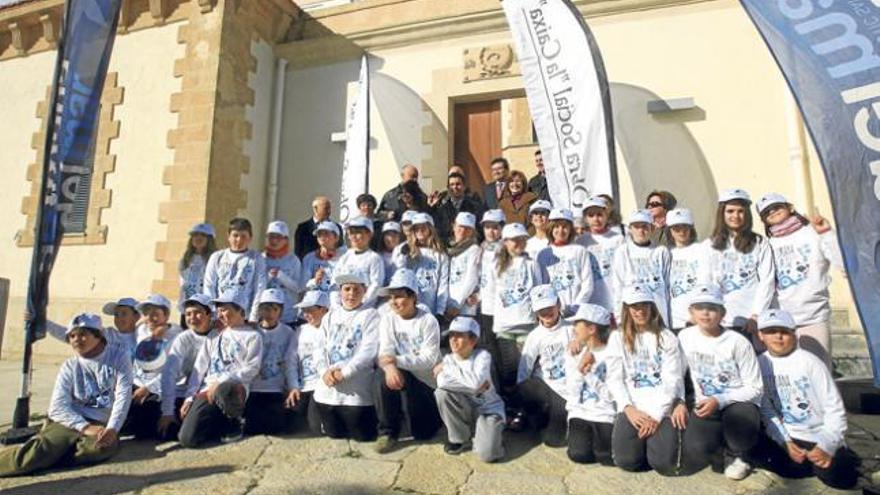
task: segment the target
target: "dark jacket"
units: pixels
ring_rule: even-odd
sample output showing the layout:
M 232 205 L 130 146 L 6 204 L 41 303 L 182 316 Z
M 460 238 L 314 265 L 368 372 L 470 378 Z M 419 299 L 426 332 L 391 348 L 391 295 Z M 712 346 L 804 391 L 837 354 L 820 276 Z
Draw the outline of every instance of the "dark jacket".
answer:
M 541 200 L 551 201 L 547 184 L 546 175 L 540 173 L 530 179 L 528 183 L 528 191 L 533 193 Z
M 403 191 L 403 187 L 402 184 L 398 184 L 383 195 L 376 213 L 378 217 L 384 220 L 389 219 L 388 215 L 389 211 L 395 214 L 400 208 L 400 197 Z M 396 221 L 400 218 L 391 218 Z
M 487 209 L 495 209 L 499 208 L 499 199 L 496 195 L 496 180 L 486 184 L 483 188 L 483 198 Z
M 305 255 L 319 247 L 316 236 L 313 233 L 317 225 L 312 217 L 310 219 L 297 225 L 294 236 L 294 252 L 298 258 L 303 259 Z M 339 228 L 340 233 L 339 240 L 340 247 L 343 241 L 343 229 L 338 223 L 334 222 Z
M 445 194 L 435 207 L 430 208 L 430 212 L 435 222 L 435 227 L 444 245 L 453 237 L 452 230 L 456 216 L 461 212 L 468 212 L 475 215 L 478 225 L 486 208 L 481 199 L 475 196 L 464 195 L 458 209 L 448 194 Z

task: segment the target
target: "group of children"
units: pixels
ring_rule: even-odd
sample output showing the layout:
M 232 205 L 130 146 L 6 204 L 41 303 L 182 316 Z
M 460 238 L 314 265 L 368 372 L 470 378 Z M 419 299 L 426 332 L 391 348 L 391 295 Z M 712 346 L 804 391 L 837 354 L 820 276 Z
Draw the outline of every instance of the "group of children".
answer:
M 291 253 L 288 226 L 279 220 L 268 225 L 263 253 L 250 248 L 251 224 L 243 218 L 230 221 L 226 249 L 216 250 L 213 227 L 196 224 L 181 264 L 181 327 L 170 322 L 171 302 L 154 293 L 139 303 L 128 297 L 104 306 L 115 327 L 104 328 L 98 315 L 81 313 L 65 328 L 50 323 L 50 333 L 70 343 L 77 355 L 62 365 L 45 428 L 23 446 L 0 452 L 0 475 L 28 473 L 61 461 L 92 462 L 111 456 L 121 435 L 179 441 L 183 447 L 238 440 L 245 434 L 277 434 L 301 424 L 316 434 L 374 442 L 377 452 L 389 452 L 403 435 L 428 440 L 446 425 L 445 452 L 455 455 L 472 448 L 479 459 L 490 462 L 504 458 L 503 430 L 535 429 L 548 446 L 567 446 L 570 459 L 675 475 L 694 473 L 711 464 L 732 479 L 744 479 L 755 464 L 792 476 L 814 473 L 832 487 L 852 487 L 857 479 L 855 459 L 843 442 L 847 419 L 830 371 L 828 270 L 840 257 L 827 221 L 806 221 L 781 195 L 767 194 L 756 205 L 769 240 L 752 232 L 751 200 L 746 192 L 735 188 L 721 193 L 712 237 L 698 244 L 691 212 L 672 208 L 660 222 L 644 209 L 629 217 L 627 230 L 608 221 L 614 215 L 605 198 L 590 198 L 583 209 L 581 235 L 572 212 L 538 200 L 529 208 L 529 226 L 505 222 L 501 210 L 488 210 L 480 220 L 483 242 L 477 240 L 478 219 L 465 211 L 456 216 L 451 243 L 442 245 L 429 214 L 407 211 L 400 222 L 381 225 L 381 242 L 373 243 L 374 221 L 356 216 L 345 225 L 347 247 L 338 247 L 341 233 L 335 222 L 320 222 L 314 231 L 319 247 L 301 260 Z

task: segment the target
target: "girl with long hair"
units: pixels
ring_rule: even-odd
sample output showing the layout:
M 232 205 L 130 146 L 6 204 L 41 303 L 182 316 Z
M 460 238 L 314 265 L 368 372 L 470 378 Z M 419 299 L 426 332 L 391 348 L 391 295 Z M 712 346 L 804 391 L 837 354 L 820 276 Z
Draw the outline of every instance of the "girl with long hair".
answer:
M 551 244 L 539 252 L 537 259 L 538 264 L 541 268 L 543 277 L 554 289 L 559 298 L 563 316 L 568 317 L 575 313 L 579 304 L 588 302 L 593 290 L 592 270 L 588 251 L 582 246 L 574 242 L 575 237 L 573 215 L 569 209 L 554 209 L 549 216 L 549 223 L 545 228 Z
M 181 259 L 178 267 L 180 288 L 178 302 L 178 309 L 182 315 L 184 311 L 184 302 L 192 296 L 203 292 L 203 284 L 206 265 L 212 253 L 217 250 L 214 227 L 210 224 L 200 223 L 193 226 L 189 233 L 189 238 L 185 252 Z M 181 316 L 181 327 L 186 328 L 185 318 Z
M 698 286 L 705 285 L 710 282 L 709 258 L 709 248 L 707 244 L 697 242 L 697 233 L 694 227 L 693 215 L 689 209 L 682 208 L 669 211 L 666 215 L 667 241 L 671 256 L 670 283 L 671 330 L 676 333 L 691 324 L 689 308 L 691 297 Z
M 441 321 L 446 310 L 449 296 L 449 259 L 436 231 L 432 217 L 426 213 L 416 213 L 412 218 L 412 226 L 405 243 L 398 246 L 393 258 L 396 269 L 407 268 L 415 272 L 418 283 L 418 301 L 429 309 L 431 313 Z
M 590 256 L 590 261 L 593 283 L 593 291 L 588 302 L 601 306 L 610 312 L 614 312 L 614 292 L 612 271 L 614 251 L 626 240 L 619 229 L 613 227 L 610 221 L 610 212 L 605 201 L 602 197 L 591 197 L 584 204 L 583 216 L 587 229 L 586 233 L 577 238 L 576 242 L 586 248 Z

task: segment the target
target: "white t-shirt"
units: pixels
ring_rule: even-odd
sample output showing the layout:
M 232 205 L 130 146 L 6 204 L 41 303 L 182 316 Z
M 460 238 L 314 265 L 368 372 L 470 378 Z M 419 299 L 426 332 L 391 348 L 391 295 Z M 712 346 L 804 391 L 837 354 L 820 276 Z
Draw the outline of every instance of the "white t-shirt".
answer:
M 759 406 L 763 391 L 760 370 L 754 350 L 750 342 L 740 334 L 732 330 L 725 330 L 717 337 L 705 334 L 698 326 L 691 326 L 681 331 L 678 337 L 695 392 L 697 402 L 709 397 L 713 397 L 718 400 L 720 410 L 735 402 L 750 402 Z
M 609 360 L 608 346 L 591 350 L 583 349 L 580 354 L 573 356 L 566 351 L 566 383 L 568 419 L 577 418 L 587 421 L 603 423 L 613 423 L 616 415 L 616 409 L 613 397 L 606 382 L 608 373 Z M 579 370 L 579 365 L 586 352 L 592 352 L 594 361 L 589 371 L 585 374 Z
M 564 315 L 568 316 L 575 313 L 578 306 L 589 301 L 593 291 L 592 269 L 589 252 L 582 246 L 574 243 L 563 246 L 550 245 L 540 251 L 537 257 L 537 261 L 542 271 L 543 279 L 553 286 L 559 298 Z
M 408 319 L 404 319 L 391 311 L 386 312 L 381 315 L 379 326 L 379 356 L 395 356 L 397 367 L 410 372 L 424 383 L 432 387 L 436 387 L 436 381 L 433 374 L 433 368 L 440 360 L 440 330 L 438 322 L 434 316 L 421 308 L 417 308 L 415 317 Z
M 677 329 L 685 328 L 690 320 L 689 306 L 696 287 L 711 283 L 710 257 L 709 246 L 704 243 L 694 243 L 688 246 L 680 248 L 674 247 L 670 249 L 671 257 L 670 282 L 670 299 L 672 328 Z
M 622 298 L 624 289 L 633 285 L 639 285 L 653 294 L 654 302 L 667 325 L 671 320 L 669 312 L 669 272 L 671 265 L 671 257 L 667 248 L 663 246 L 638 246 L 629 239 L 619 247 L 614 254 L 612 271 L 615 282 L 615 299 L 614 312 L 618 322 L 621 322 Z
M 317 363 L 319 376 L 323 376 L 328 369 L 337 368 L 341 370 L 343 381 L 335 386 L 327 386 L 321 379 L 316 383 L 314 398 L 317 402 L 328 405 L 369 406 L 374 404 L 372 385 L 379 344 L 378 328 L 379 318 L 377 311 L 363 305 L 353 310 L 348 310 L 341 306 L 335 307 L 323 317 L 321 328 L 323 345 L 323 356 Z
M 460 315 L 472 316 L 476 315 L 476 305 L 466 305 L 466 300 L 479 289 L 480 275 L 480 264 L 482 257 L 482 249 L 476 244 L 469 247 L 465 251 L 450 259 L 449 280 L 449 297 L 447 307 L 460 309 Z
M 731 241 L 723 252 L 710 247 L 712 281 L 722 290 L 726 314 L 721 324 L 727 327 L 742 327 L 752 315 L 758 315 L 765 310 L 770 308 L 775 294 L 775 271 L 773 253 L 768 242 L 761 236 L 750 253 L 744 254 L 737 250 Z M 711 243 L 710 238 L 704 242 Z
M 590 255 L 593 283 L 593 290 L 589 302 L 603 307 L 611 312 L 615 312 L 613 265 L 614 252 L 625 240 L 618 229 L 608 228 L 605 233 L 599 234 L 585 233 L 575 241 L 586 248 Z
M 495 268 L 495 287 L 493 331 L 496 335 L 510 332 L 524 334 L 537 322 L 531 306 L 530 293 L 532 288 L 544 282 L 537 263 L 526 255 L 522 255 L 512 259 L 507 269 L 501 274 L 497 274 L 497 265 Z
M 518 368 L 517 383 L 520 383 L 530 378 L 538 378 L 545 382 L 551 389 L 564 399 L 567 398 L 565 357 L 569 343 L 573 338 L 571 325 L 561 318 L 553 328 L 545 327 L 539 323 L 529 334 L 524 344 Z

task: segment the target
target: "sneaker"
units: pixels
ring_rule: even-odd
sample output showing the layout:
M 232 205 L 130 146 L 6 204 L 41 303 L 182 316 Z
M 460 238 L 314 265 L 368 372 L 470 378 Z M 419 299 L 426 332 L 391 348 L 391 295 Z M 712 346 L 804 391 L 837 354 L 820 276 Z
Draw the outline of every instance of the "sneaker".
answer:
M 243 439 L 244 435 L 245 420 L 242 417 L 236 420 L 234 419 L 230 422 L 234 423 L 230 428 L 221 438 L 221 442 L 224 444 L 228 444 L 237 442 Z
M 751 471 L 751 465 L 741 459 L 742 458 L 736 457 L 724 470 L 724 475 L 729 479 L 738 481 L 747 477 Z
M 389 452 L 396 446 L 397 440 L 389 435 L 380 435 L 374 444 L 374 450 L 380 454 L 384 454 Z
M 444 453 L 451 455 L 459 455 L 465 451 L 465 444 L 461 443 L 457 443 L 447 442 L 444 446 Z

